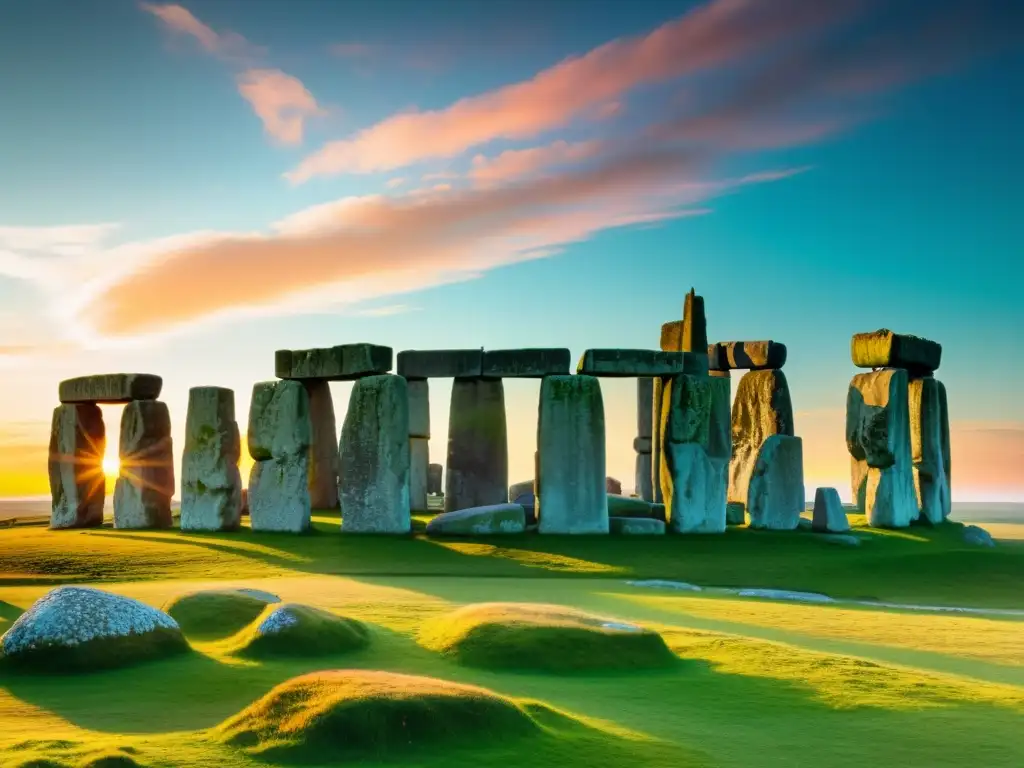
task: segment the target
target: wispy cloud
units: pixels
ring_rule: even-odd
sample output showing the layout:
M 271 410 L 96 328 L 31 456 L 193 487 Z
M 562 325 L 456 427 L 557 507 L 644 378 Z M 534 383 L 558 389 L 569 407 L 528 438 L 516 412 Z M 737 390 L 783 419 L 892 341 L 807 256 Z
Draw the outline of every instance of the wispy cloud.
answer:
M 232 61 L 247 61 L 259 57 L 265 53 L 264 49 L 254 45 L 240 35 L 230 31 L 219 33 L 198 19 L 186 8 L 177 4 L 155 4 L 143 2 L 140 7 L 160 19 L 169 30 L 193 38 L 205 52 Z
M 508 150 L 494 157 L 478 154 L 473 159 L 469 177 L 475 183 L 483 185 L 508 182 L 529 176 L 539 172 L 578 163 L 583 160 L 594 158 L 605 148 L 605 144 L 597 140 L 574 142 L 560 140 L 545 146 L 514 150 Z

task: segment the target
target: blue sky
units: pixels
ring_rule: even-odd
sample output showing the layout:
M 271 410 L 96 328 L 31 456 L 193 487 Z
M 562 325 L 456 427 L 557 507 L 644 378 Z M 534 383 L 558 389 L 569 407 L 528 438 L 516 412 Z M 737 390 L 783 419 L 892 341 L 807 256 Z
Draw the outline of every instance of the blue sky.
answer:
M 1024 427 L 1021 283 L 1023 132 L 1022 6 L 1004 2 L 749 2 L 374 3 L 199 0 L 181 5 L 43 0 L 0 5 L 0 90 L 5 95 L 0 131 L 0 365 L 4 366 L 0 471 L 32 476 L 25 449 L 38 444 L 42 456 L 59 378 L 110 369 L 144 369 L 161 374 L 179 435 L 190 385 L 234 386 L 243 425 L 252 382 L 272 376 L 272 350 L 371 340 L 400 348 L 543 346 L 655 346 L 660 323 L 676 318 L 691 284 L 706 297 L 712 339 L 773 338 L 790 345 L 789 377 L 808 456 L 808 483 L 846 484 L 841 415 L 849 379 L 849 334 L 883 326 L 940 340 L 954 423 L 954 498 L 1024 496 Z M 629 382 L 606 382 L 610 470 L 630 483 L 633 416 Z M 520 382 L 509 387 L 513 476 L 530 473 L 536 386 Z M 433 459 L 443 459 L 447 387 L 440 382 L 432 392 Z M 341 421 L 347 389 L 339 385 L 335 398 Z

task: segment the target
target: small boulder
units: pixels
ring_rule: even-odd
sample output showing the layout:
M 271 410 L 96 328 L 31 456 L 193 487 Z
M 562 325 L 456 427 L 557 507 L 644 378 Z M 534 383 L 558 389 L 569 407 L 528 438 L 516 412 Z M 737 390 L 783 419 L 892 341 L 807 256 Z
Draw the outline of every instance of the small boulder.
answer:
M 850 527 L 846 512 L 842 505 L 838 492 L 835 488 L 818 488 L 816 492 L 813 510 L 813 530 L 820 532 L 842 533 L 848 531 Z
M 608 494 L 622 494 L 622 486 L 620 481 L 612 477 L 606 477 L 606 490 Z
M 609 529 L 611 534 L 624 535 L 664 535 L 666 530 L 665 522 L 651 518 L 613 517 L 609 517 Z
M 654 512 L 652 503 L 639 498 L 613 494 L 608 494 L 608 513 L 610 517 L 629 518 L 654 518 L 659 517 Z
M 427 525 L 426 530 L 427 535 L 487 535 L 524 533 L 526 524 L 526 515 L 523 505 L 507 503 L 470 508 L 436 515 Z
M 298 604 L 283 604 L 267 609 L 244 636 L 235 651 L 237 655 L 256 658 L 271 656 L 312 656 L 342 653 L 361 649 L 369 643 L 370 635 L 365 625 L 356 620 L 340 616 L 314 607 Z
M 535 481 L 531 479 L 531 480 L 518 482 L 511 485 L 508 490 L 508 500 L 513 503 L 519 497 L 526 494 L 534 494 Z
M 995 547 L 995 542 L 991 535 L 987 530 L 975 525 L 968 525 L 963 528 L 962 534 L 964 542 L 970 545 L 988 547 Z
M 522 494 L 510 500 L 510 503 L 517 504 L 523 507 L 526 517 L 526 523 L 528 527 L 537 524 L 536 509 L 536 495 L 531 491 Z

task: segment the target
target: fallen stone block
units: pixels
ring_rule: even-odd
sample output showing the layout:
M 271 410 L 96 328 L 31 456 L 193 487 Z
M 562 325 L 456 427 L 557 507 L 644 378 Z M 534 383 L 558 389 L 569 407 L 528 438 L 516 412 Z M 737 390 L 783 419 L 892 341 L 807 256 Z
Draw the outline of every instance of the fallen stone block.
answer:
M 751 477 L 759 457 L 762 445 L 770 437 L 775 435 L 794 436 L 794 426 L 792 402 L 787 380 L 784 373 L 779 370 L 748 371 L 740 380 L 732 407 L 731 421 L 732 437 L 732 454 L 729 469 L 728 501 L 747 505 Z
M 318 379 L 328 381 L 352 381 L 366 376 L 382 374 L 391 370 L 393 353 L 392 348 L 366 343 L 357 343 L 324 348 L 301 350 L 278 350 L 275 354 L 275 375 L 282 379 Z
M 750 528 L 776 530 L 793 530 L 797 528 L 805 506 L 802 441 L 799 437 L 777 434 L 767 438 L 762 446 L 750 481 L 747 508 Z
M 240 456 L 240 437 L 235 415 L 234 392 L 230 389 L 210 386 L 190 388 L 185 431 L 185 444 L 182 462 L 182 488 L 180 526 L 183 531 L 229 531 L 239 528 L 242 507 L 242 483 L 238 464 Z
M 851 341 L 851 355 L 854 366 L 861 368 L 895 368 L 904 369 L 918 375 L 924 375 L 932 373 L 940 367 L 942 348 L 939 343 L 920 337 L 903 334 L 897 334 L 887 329 L 881 329 L 873 332 L 854 334 Z
M 668 517 L 668 524 L 671 530 L 677 533 L 721 533 L 726 529 L 725 462 L 713 463 L 702 444 L 692 443 L 667 443 L 663 446 L 664 456 L 664 466 L 662 474 L 662 494 Z
M 638 498 L 609 493 L 607 497 L 609 517 L 632 518 L 650 518 L 657 517 L 650 502 Z
M 431 435 L 430 422 L 429 395 L 429 382 L 425 379 L 414 379 L 406 382 L 409 400 L 409 415 L 410 437 L 425 438 L 429 439 Z
M 784 344 L 769 340 L 745 341 L 719 342 L 709 347 L 708 351 L 710 368 L 717 370 L 769 370 L 782 369 L 787 359 L 787 348 Z
M 339 449 L 341 460 L 339 493 L 341 500 L 343 533 L 375 533 L 404 534 L 411 530 L 409 478 L 411 463 L 407 382 L 402 376 L 385 374 L 361 379 L 354 384 L 343 426 Z
M 608 509 L 606 483 L 605 432 L 604 409 L 599 380 L 587 375 L 545 377 L 542 381 L 539 402 L 538 435 L 539 470 L 537 474 L 539 532 L 547 534 L 599 534 L 608 532 Z
M 128 373 L 116 373 L 85 376 L 62 381 L 59 385 L 59 398 L 62 403 L 103 403 L 108 404 L 123 403 L 139 400 L 154 400 L 159 397 L 162 387 L 162 377 L 150 374 Z
M 339 464 L 337 427 L 332 395 L 328 381 L 323 379 L 302 381 L 308 395 L 310 432 L 308 487 L 311 507 L 315 509 L 337 510 L 339 506 L 338 489 L 338 478 Z
M 397 374 L 408 379 L 425 378 L 476 378 L 482 376 L 483 349 L 463 349 L 461 350 L 405 350 L 398 353 L 397 360 Z
M 850 529 L 849 522 L 838 493 L 835 488 L 817 488 L 814 501 L 812 523 L 813 530 L 820 532 L 844 533 Z
M 508 478 L 508 457 L 507 430 L 503 383 L 501 379 L 456 379 L 452 387 L 445 480 L 445 512 L 503 503 L 507 500 Z
M 474 536 L 504 534 L 519 534 L 525 532 L 526 516 L 524 508 L 516 503 L 505 503 L 453 511 L 440 514 L 429 521 L 426 528 L 427 535 L 449 535 Z
M 516 498 L 527 493 L 533 493 L 534 487 L 534 480 L 520 481 L 509 486 L 508 493 L 508 499 L 511 503 Z
M 492 378 L 542 378 L 549 375 L 565 375 L 570 374 L 571 354 L 568 348 L 525 348 L 523 349 L 493 350 L 484 351 L 482 357 L 482 376 Z
M 638 349 L 591 349 L 585 351 L 577 364 L 577 374 L 599 377 L 664 377 L 687 373 L 700 374 L 707 374 L 706 356 L 691 353 Z
M 92 403 L 58 405 L 53 412 L 49 445 L 48 472 L 52 503 L 50 525 L 51 529 L 94 527 L 102 525 L 105 496 L 105 476 L 101 465 L 105 450 L 105 429 L 101 411 L 98 406 Z
M 170 416 L 166 403 L 154 400 L 142 400 L 128 403 L 122 413 L 119 448 L 120 468 L 113 499 L 113 524 L 116 529 L 168 528 L 172 526 L 171 501 L 175 488 Z
M 428 474 L 427 478 L 428 488 L 428 494 L 433 495 L 438 495 L 442 493 L 443 489 L 443 466 L 440 464 L 432 463 L 428 465 Z
M 413 437 L 409 439 L 410 447 L 409 500 L 411 513 L 423 513 L 428 510 L 427 497 L 428 478 L 427 474 L 429 462 L 429 442 L 426 438 Z
M 609 517 L 609 532 L 614 535 L 664 535 L 666 531 L 666 525 L 663 521 L 650 518 L 616 517 Z
M 946 520 L 951 503 L 948 497 L 949 488 L 945 476 L 945 463 L 942 451 L 942 406 L 938 383 L 933 377 L 911 379 L 909 383 L 908 396 L 911 454 L 914 485 L 920 520 L 934 525 Z

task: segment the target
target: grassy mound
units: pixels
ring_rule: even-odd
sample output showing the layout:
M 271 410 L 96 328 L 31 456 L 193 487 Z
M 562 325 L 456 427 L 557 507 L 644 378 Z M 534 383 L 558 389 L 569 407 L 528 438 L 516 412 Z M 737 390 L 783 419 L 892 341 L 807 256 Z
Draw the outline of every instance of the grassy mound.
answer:
M 41 643 L 30 651 L 11 655 L 0 654 L 0 669 L 13 673 L 48 674 L 70 674 L 100 672 L 129 666 L 140 663 L 169 658 L 192 650 L 185 639 L 178 631 L 159 628 L 148 632 L 123 636 L 98 638 L 70 646 L 56 643 Z
M 496 669 L 516 669 L 554 672 L 563 671 L 617 670 L 665 667 L 677 660 L 657 632 L 560 606 L 522 603 L 479 603 L 465 606 L 428 624 L 420 634 L 420 644 L 466 665 Z
M 262 658 L 278 656 L 314 656 L 344 653 L 360 649 L 368 645 L 370 637 L 369 630 L 361 622 L 312 607 L 298 604 L 267 605 L 262 614 L 239 634 L 232 642 L 232 652 L 237 655 L 250 658 Z
M 244 628 L 258 617 L 268 605 L 268 601 L 254 594 L 236 590 L 207 590 L 180 595 L 172 600 L 162 609 L 176 621 L 187 636 L 201 640 L 211 640 L 229 636 Z
M 421 746 L 481 744 L 539 732 L 539 727 L 527 712 L 512 701 L 481 688 L 425 677 L 361 670 L 333 670 L 308 674 L 286 681 L 217 728 L 223 742 L 270 760 L 302 761 L 314 757 L 323 764 L 332 759 L 379 758 Z

